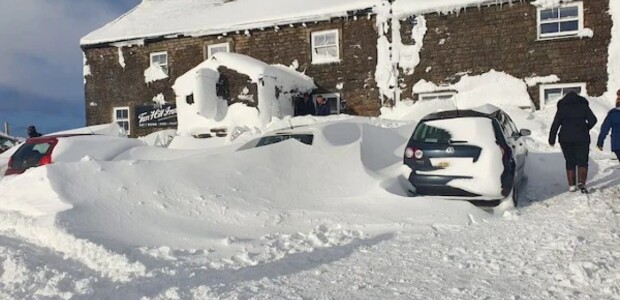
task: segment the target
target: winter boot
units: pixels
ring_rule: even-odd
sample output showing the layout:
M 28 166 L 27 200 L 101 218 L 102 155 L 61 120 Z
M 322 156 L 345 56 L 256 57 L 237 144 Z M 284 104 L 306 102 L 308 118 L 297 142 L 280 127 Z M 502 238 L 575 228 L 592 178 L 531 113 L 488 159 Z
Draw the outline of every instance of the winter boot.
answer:
M 588 191 L 586 187 L 586 183 L 588 174 L 588 168 L 586 167 L 578 167 L 578 186 L 582 193 L 588 193 Z
M 574 192 L 577 190 L 576 185 L 576 172 L 573 168 L 572 170 L 567 170 L 567 178 L 569 186 L 569 190 L 570 192 Z

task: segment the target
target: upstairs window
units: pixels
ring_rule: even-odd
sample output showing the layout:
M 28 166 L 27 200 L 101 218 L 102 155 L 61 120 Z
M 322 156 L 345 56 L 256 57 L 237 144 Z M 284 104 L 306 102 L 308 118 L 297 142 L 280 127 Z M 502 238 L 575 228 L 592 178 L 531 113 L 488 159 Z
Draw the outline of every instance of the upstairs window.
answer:
M 337 29 L 333 30 L 314 32 L 311 34 L 312 60 L 312 64 L 322 64 L 327 63 L 340 62 L 339 33 Z
M 574 92 L 583 96 L 587 94 L 586 87 L 586 83 L 569 83 L 565 84 L 558 84 L 542 85 L 540 88 L 540 108 L 543 109 L 546 107 L 552 107 L 569 92 Z
M 538 28 L 538 39 L 547 39 L 563 37 L 577 36 L 584 26 L 583 23 L 583 2 L 575 2 L 548 9 L 539 8 L 537 12 Z
M 167 76 L 168 74 L 168 59 L 167 52 L 157 52 L 155 53 L 151 53 L 150 56 L 150 65 L 153 66 L 155 65 L 160 67 Z
M 130 130 L 129 111 L 129 107 L 115 107 L 114 110 L 114 122 L 116 122 L 120 127 L 124 129 L 125 133 L 128 135 L 130 134 Z
M 218 44 L 207 45 L 206 48 L 206 55 L 205 59 L 208 59 L 212 57 L 214 53 L 226 52 L 226 53 L 230 52 L 230 48 L 229 43 L 220 43 Z

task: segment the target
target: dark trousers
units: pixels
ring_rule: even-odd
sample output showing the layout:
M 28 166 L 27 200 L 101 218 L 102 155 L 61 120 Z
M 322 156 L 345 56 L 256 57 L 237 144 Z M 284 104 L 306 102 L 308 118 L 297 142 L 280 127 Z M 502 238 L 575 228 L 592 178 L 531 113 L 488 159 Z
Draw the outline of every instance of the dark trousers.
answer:
M 618 159 L 619 161 L 620 159 L 620 150 L 615 150 L 614 152 Z
M 566 161 L 566 170 L 574 170 L 577 166 L 582 167 L 588 167 L 589 151 L 589 143 L 563 143 L 561 145 L 562 151 Z

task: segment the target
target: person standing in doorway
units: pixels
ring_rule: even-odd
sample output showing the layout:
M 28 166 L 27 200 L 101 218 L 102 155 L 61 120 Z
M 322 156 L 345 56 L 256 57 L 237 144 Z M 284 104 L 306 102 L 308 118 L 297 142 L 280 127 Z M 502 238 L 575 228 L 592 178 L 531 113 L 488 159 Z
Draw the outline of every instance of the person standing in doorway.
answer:
M 620 89 L 617 92 L 616 104 L 615 108 L 609 111 L 602 125 L 600 134 L 599 135 L 597 143 L 597 148 L 602 151 L 604 142 L 604 141 L 611 130 L 611 148 L 620 161 Z
M 330 109 L 325 98 L 324 97 L 319 95 L 319 96 L 316 97 L 317 109 L 316 115 L 319 116 L 326 116 L 331 114 Z
M 300 97 L 296 103 L 295 110 L 295 116 L 314 115 L 316 113 L 314 104 L 309 93 L 304 93 L 301 98 Z
M 586 184 L 588 173 L 588 168 L 590 137 L 589 131 L 596 125 L 597 119 L 593 113 L 589 106 L 588 100 L 574 92 L 569 92 L 557 103 L 557 110 L 551 128 L 548 142 L 553 147 L 555 144 L 559 129 L 559 141 L 566 163 L 566 172 L 570 192 L 576 191 L 578 186 L 582 193 L 587 193 Z

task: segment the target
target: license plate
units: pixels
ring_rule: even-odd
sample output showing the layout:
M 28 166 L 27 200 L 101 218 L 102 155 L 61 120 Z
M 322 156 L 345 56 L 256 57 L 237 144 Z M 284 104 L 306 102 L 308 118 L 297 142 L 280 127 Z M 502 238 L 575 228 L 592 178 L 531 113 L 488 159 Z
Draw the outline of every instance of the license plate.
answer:
M 444 169 L 449 167 L 450 165 L 450 163 L 448 162 L 439 162 L 437 166 L 437 167 L 442 168 Z

